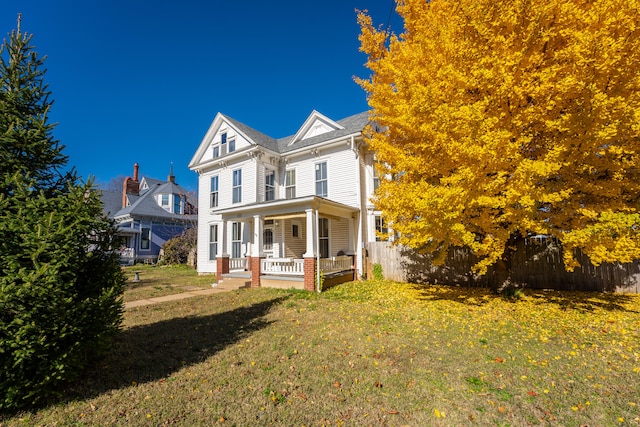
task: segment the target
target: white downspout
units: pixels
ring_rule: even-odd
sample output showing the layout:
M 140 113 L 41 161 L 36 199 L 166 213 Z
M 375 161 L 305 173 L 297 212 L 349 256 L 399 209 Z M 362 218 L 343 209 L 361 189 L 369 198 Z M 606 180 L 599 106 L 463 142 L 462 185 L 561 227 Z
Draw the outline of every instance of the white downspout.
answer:
M 316 207 L 315 212 L 316 244 L 316 282 L 317 292 L 321 294 L 320 271 L 320 263 L 319 240 L 319 219 L 318 210 Z
M 362 270 L 363 232 L 362 228 L 363 216 L 363 207 L 367 208 L 362 202 L 361 179 L 361 175 L 359 153 L 354 151 L 355 145 L 354 136 L 351 136 L 351 147 L 356 154 L 356 193 L 359 211 L 358 218 L 358 222 L 356 230 L 357 235 L 355 243 L 356 257 L 355 268 L 361 278 L 362 276 Z

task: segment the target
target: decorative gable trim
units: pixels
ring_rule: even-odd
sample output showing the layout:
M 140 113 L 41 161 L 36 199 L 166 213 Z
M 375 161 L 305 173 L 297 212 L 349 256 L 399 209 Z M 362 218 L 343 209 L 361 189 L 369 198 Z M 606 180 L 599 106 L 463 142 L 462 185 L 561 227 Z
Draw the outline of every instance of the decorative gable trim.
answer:
M 311 113 L 288 144 L 289 147 L 299 141 L 336 130 L 344 129 L 344 126 L 341 125 L 333 120 L 314 110 Z

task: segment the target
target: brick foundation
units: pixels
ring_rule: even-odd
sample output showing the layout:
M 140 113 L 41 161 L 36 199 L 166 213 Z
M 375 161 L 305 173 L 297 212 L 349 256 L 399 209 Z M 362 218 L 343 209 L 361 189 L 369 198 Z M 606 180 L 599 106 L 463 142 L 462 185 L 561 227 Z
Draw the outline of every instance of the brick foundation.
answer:
M 222 274 L 226 274 L 229 273 L 230 259 L 229 257 L 218 257 L 216 261 L 216 267 L 217 265 L 216 274 L 218 279 L 220 279 Z
M 260 287 L 260 276 L 261 272 L 260 267 L 261 259 L 264 259 L 264 257 L 251 257 L 248 262 L 248 267 L 251 272 L 251 288 Z
M 304 258 L 304 289 L 310 291 L 315 291 L 315 272 L 316 258 Z

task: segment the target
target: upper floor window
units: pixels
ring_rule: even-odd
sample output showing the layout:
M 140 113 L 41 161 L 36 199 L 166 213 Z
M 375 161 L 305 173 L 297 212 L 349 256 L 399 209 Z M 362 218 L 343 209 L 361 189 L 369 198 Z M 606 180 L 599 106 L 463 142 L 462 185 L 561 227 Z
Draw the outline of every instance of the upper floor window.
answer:
M 167 194 L 162 194 L 161 197 L 161 205 L 164 207 L 169 205 L 169 195 Z
M 210 187 L 210 208 L 214 208 L 218 206 L 219 188 L 219 179 L 217 175 L 212 177 L 211 176 Z
M 242 169 L 238 169 L 233 171 L 232 194 L 232 203 L 240 203 L 242 200 Z
M 275 200 L 275 171 L 267 171 L 265 177 L 265 201 L 270 201 Z
M 379 175 L 377 162 L 374 162 L 373 169 L 373 189 L 374 191 L 378 188 L 380 183 L 380 179 Z
M 388 229 L 382 216 L 381 216 L 376 215 L 375 218 L 376 237 L 376 241 L 387 241 L 388 239 Z
M 213 158 L 217 158 L 220 157 L 220 147 L 219 145 L 215 145 L 213 148 Z
M 221 140 L 220 145 L 221 149 L 220 150 L 220 154 L 223 155 L 227 153 L 227 134 L 226 132 L 221 134 Z
M 286 199 L 292 199 L 296 197 L 296 178 L 295 169 L 291 169 L 286 171 L 285 178 L 285 190 L 286 194 L 285 195 Z
M 182 198 L 180 195 L 176 194 L 173 195 L 174 201 L 174 208 L 173 213 L 176 214 L 180 214 L 182 211 Z
M 328 197 L 327 167 L 327 162 L 323 162 L 315 165 L 315 176 L 316 188 L 315 195 L 322 197 Z
M 236 142 L 235 138 L 230 138 L 228 141 L 228 149 L 229 153 L 234 152 L 236 148 Z

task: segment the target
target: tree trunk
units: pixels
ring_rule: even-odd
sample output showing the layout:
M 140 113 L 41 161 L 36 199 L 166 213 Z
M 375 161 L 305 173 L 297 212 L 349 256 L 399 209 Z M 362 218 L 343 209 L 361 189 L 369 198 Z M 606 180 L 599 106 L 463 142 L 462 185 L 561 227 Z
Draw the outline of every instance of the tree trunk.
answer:
M 513 269 L 513 262 L 519 243 L 524 239 L 518 232 L 514 232 L 509 238 L 506 244 L 505 250 L 501 259 L 496 262 L 495 267 L 495 277 L 491 284 L 491 290 L 495 293 L 507 293 L 521 287 L 521 284 L 515 282 L 512 277 Z

